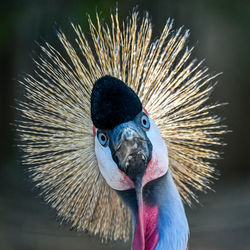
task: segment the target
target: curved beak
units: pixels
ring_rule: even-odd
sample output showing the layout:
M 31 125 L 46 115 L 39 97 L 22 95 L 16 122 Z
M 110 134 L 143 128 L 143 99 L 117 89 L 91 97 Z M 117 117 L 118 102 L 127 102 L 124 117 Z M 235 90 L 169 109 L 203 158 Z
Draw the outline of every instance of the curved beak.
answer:
M 145 172 L 147 166 L 151 158 L 152 154 L 152 145 L 143 129 L 137 125 L 134 121 L 132 121 L 119 125 L 112 130 L 110 138 L 110 147 L 114 161 L 116 162 L 120 170 L 121 170 L 135 183 L 137 179 L 141 180 Z

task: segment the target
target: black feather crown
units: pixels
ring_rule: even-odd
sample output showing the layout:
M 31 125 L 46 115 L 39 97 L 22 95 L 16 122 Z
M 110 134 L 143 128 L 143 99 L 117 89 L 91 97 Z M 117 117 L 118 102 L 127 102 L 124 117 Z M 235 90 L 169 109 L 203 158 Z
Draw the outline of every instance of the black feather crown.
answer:
M 122 81 L 114 77 L 113 77 L 107 75 L 97 80 L 94 85 L 91 96 L 91 116 L 93 123 L 97 128 L 104 129 L 112 129 L 116 126 L 120 124 L 134 119 L 137 114 L 142 111 L 142 106 L 141 102 L 135 92 Z

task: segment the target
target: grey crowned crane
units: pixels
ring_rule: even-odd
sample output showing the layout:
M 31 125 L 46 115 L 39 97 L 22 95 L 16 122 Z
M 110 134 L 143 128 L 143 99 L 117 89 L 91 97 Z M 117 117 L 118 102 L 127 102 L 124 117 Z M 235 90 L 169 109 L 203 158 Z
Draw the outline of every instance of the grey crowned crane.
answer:
M 220 104 L 206 104 L 214 85 L 213 81 L 216 75 L 207 74 L 207 68 L 195 60 L 190 60 L 191 50 L 185 44 L 190 32 L 180 29 L 172 32 L 172 21 L 168 20 L 159 38 L 152 42 L 152 26 L 147 14 L 139 24 L 137 12 L 120 25 L 117 12 L 111 15 L 111 26 L 101 24 L 98 14 L 96 26 L 89 17 L 90 32 L 93 44 L 89 44 L 80 26 L 72 24 L 76 37 L 77 51 L 60 30 L 57 34 L 68 56 L 63 56 L 48 43 L 41 45 L 42 54 L 35 61 L 35 74 L 24 76 L 23 84 L 25 91 L 25 99 L 19 102 L 18 108 L 22 113 L 22 118 L 16 126 L 21 138 L 20 146 L 24 153 L 22 162 L 29 167 L 31 177 L 39 189 L 46 202 L 56 209 L 60 217 L 74 228 L 98 235 L 104 240 L 126 240 L 130 239 L 132 223 L 132 250 L 156 249 L 181 250 L 187 249 L 189 230 L 182 200 L 189 204 L 192 198 L 196 200 L 194 190 L 203 190 L 208 187 L 214 171 L 211 160 L 218 158 L 218 152 L 210 146 L 221 144 L 218 136 L 225 132 L 219 118 L 211 114 L 211 110 L 217 108 Z

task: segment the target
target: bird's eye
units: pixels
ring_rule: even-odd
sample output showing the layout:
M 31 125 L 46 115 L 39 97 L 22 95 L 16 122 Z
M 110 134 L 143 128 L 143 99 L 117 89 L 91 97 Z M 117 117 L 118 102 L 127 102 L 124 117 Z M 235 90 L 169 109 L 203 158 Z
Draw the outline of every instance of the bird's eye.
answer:
M 108 138 L 106 134 L 102 132 L 98 132 L 97 135 L 99 141 L 102 146 L 106 147 L 108 143 Z
M 141 121 L 141 125 L 143 128 L 148 130 L 150 128 L 150 124 L 149 119 L 145 114 L 143 116 L 142 114 Z

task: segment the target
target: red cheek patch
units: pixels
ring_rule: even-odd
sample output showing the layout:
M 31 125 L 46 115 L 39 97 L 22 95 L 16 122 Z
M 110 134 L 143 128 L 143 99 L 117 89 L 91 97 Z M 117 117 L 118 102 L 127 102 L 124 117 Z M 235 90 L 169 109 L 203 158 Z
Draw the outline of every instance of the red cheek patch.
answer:
M 142 187 L 143 186 L 149 182 L 158 178 L 164 175 L 165 171 L 165 170 L 160 167 L 158 163 L 158 161 L 152 154 L 152 157 L 147 167 L 146 172 L 143 177 L 142 183 Z
M 122 183 L 123 186 L 127 188 L 125 189 L 130 189 L 135 188 L 133 181 L 122 171 L 118 168 L 119 172 L 120 172 L 122 176 L 119 180 L 121 184 Z

